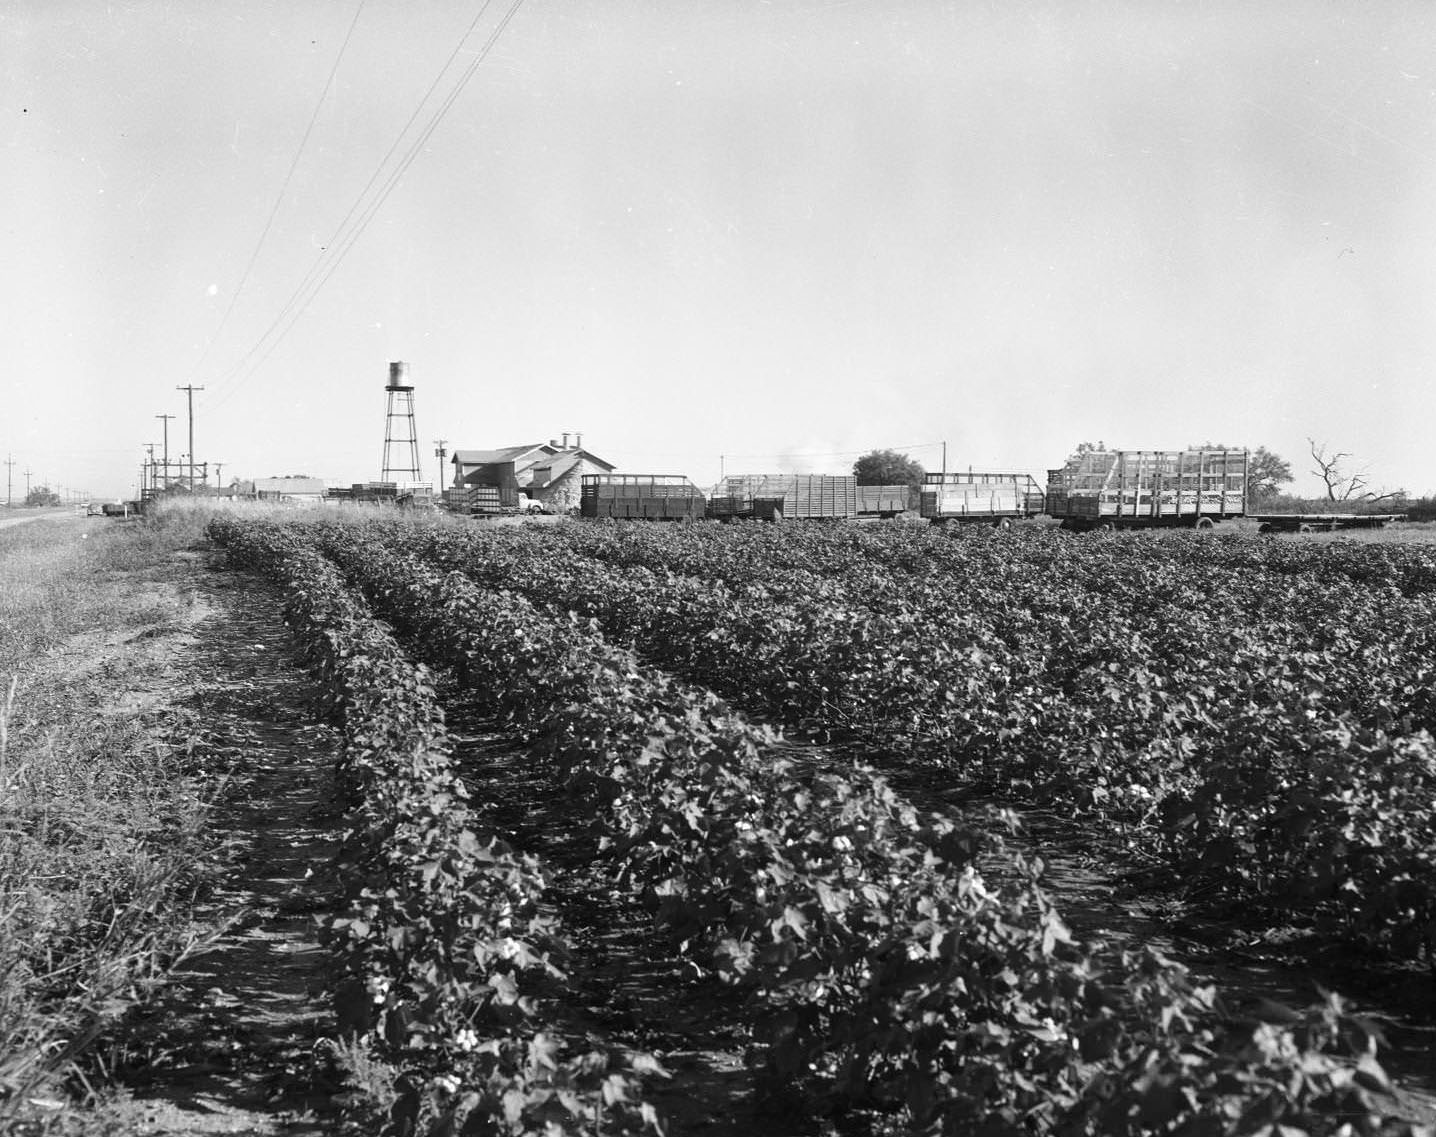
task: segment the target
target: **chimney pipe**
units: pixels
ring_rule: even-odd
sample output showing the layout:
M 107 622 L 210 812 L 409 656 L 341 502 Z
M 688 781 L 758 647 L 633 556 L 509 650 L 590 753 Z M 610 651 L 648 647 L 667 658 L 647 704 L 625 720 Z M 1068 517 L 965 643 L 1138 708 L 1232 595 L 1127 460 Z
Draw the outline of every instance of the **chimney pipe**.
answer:
M 562 438 L 563 436 L 563 447 L 566 451 L 569 447 L 569 432 L 564 432 Z
M 557 439 L 551 438 L 549 444 L 552 448 L 559 449 L 559 444 Z
M 575 435 L 574 449 L 582 449 L 582 433 L 578 431 Z

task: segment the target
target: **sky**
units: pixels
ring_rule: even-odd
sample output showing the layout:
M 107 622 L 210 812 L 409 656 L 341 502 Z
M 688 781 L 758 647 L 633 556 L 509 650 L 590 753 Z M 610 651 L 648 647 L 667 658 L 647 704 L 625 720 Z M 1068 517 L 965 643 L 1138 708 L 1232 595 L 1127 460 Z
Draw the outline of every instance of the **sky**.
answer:
M 582 433 L 585 447 L 627 473 L 683 473 L 706 487 L 724 473 L 845 471 L 869 448 L 898 448 L 927 466 L 1030 472 L 1040 480 L 1082 441 L 1138 450 L 1209 443 L 1268 448 L 1292 462 L 1296 492 L 1316 493 L 1309 441 L 1346 454 L 1374 488 L 1436 494 L 1436 383 L 1436 7 L 1424 2 L 1091 0 L 510 0 L 8 0 L 0 9 L 0 349 L 5 359 L 0 441 L 19 497 L 22 477 L 101 497 L 133 496 L 147 445 L 189 453 L 186 385 L 194 387 L 194 454 L 232 478 L 306 473 L 340 485 L 381 477 L 390 360 L 408 362 L 425 478 L 438 479 L 436 448 L 488 449 Z

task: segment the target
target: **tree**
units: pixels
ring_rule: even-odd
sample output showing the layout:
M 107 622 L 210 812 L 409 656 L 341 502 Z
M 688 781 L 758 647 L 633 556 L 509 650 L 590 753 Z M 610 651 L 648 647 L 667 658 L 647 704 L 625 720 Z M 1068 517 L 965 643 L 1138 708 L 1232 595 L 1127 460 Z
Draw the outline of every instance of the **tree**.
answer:
M 853 464 L 853 472 L 859 485 L 921 485 L 925 472 L 920 463 L 906 455 L 887 449 L 869 451 Z
M 1248 471 L 1248 481 L 1251 497 L 1259 500 L 1274 497 L 1280 492 L 1280 486 L 1294 481 L 1290 463 L 1263 447 L 1259 447 L 1250 453 Z
M 1105 451 L 1105 444 L 1102 440 L 1095 443 L 1084 441 L 1078 444 L 1074 451 L 1067 459 L 1064 464 L 1064 469 L 1076 471 L 1081 467 L 1083 458 L 1087 453 L 1096 453 Z
M 1328 452 L 1327 443 L 1316 443 L 1313 438 L 1308 437 L 1311 456 L 1316 467 L 1312 472 L 1322 480 L 1329 501 L 1361 501 L 1372 503 L 1403 500 L 1406 496 L 1404 489 L 1377 493 L 1367 489 L 1369 478 L 1366 469 L 1353 470 L 1350 463 L 1354 455 L 1346 452 Z

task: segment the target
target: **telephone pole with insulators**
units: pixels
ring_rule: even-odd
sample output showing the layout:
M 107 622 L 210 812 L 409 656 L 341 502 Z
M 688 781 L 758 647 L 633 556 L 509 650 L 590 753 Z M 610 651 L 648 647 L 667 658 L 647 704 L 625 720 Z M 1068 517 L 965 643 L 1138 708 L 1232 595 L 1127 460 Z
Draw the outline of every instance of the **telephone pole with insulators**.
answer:
M 188 491 L 193 494 L 194 486 L 194 433 L 193 392 L 205 390 L 204 386 L 184 385 L 175 388 L 187 392 L 188 402 L 189 447 L 188 456 L 189 461 L 188 470 Z
M 169 487 L 170 467 L 168 444 L 168 422 L 176 416 L 168 414 L 160 414 L 153 417 L 161 419 L 163 426 L 163 473 L 160 480 L 160 488 L 165 489 Z

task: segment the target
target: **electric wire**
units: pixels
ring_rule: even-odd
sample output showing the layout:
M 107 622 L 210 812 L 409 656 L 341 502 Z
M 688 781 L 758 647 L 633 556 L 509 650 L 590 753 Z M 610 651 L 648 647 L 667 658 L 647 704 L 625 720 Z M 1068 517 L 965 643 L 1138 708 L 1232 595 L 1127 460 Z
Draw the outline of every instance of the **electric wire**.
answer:
M 228 396 L 227 384 L 236 377 L 276 331 L 318 278 L 326 262 L 333 258 L 347 227 L 407 135 L 466 43 L 491 6 L 493 0 L 485 0 L 442 64 L 356 198 L 293 292 L 266 329 L 240 360 L 219 380 L 220 391 L 206 403 L 215 407 Z
M 841 451 L 788 451 L 750 454 L 734 454 L 724 453 L 719 456 L 726 460 L 755 460 L 772 459 L 783 460 L 840 457 L 861 456 L 872 452 L 873 446 L 861 450 Z M 937 448 L 943 445 L 942 441 L 894 445 L 876 448 L 898 451 Z
M 354 230 L 343 239 L 339 253 L 331 262 L 297 311 L 293 313 L 281 333 L 266 349 L 250 370 L 251 375 L 272 353 L 287 333 L 298 321 L 339 266 L 400 181 L 474 74 L 487 57 L 497 39 L 524 1 L 516 0 L 512 6 L 441 106 L 439 110 L 409 148 L 401 165 L 389 176 L 379 197 L 365 210 Z
M 315 299 L 365 231 L 472 78 L 485 61 L 525 1 L 514 0 L 465 70 L 383 183 L 377 195 L 365 206 L 364 200 L 457 55 L 492 3 L 487 0 L 459 41 L 372 176 L 319 258 L 274 321 L 241 361 L 220 381 L 221 389 L 209 403 L 210 410 L 220 406 L 238 390 L 272 354 Z M 344 232 L 358 210 L 359 219 Z
M 269 234 L 334 81 L 367 0 L 359 0 L 350 24 L 334 60 L 310 118 L 297 147 L 285 177 L 239 281 L 230 296 L 229 302 L 214 332 L 210 337 L 200 357 L 191 370 L 191 380 L 199 373 L 226 326 L 250 277 L 255 264 Z

